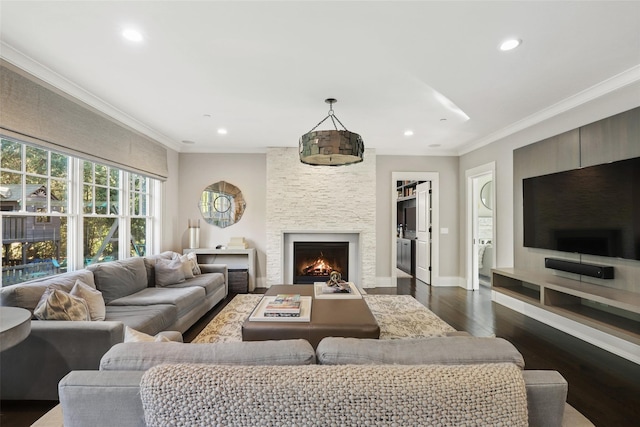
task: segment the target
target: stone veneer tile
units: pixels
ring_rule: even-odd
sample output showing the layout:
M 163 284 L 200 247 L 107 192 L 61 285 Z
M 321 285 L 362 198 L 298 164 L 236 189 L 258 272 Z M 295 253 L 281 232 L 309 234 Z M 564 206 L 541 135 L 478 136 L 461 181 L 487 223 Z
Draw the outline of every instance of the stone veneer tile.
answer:
M 334 167 L 305 165 L 300 162 L 298 148 L 269 148 L 267 155 L 267 285 L 280 284 L 283 265 L 283 232 L 349 232 L 360 233 L 360 287 L 374 287 L 376 272 L 376 157 L 375 149 L 366 149 L 363 162 L 353 165 Z

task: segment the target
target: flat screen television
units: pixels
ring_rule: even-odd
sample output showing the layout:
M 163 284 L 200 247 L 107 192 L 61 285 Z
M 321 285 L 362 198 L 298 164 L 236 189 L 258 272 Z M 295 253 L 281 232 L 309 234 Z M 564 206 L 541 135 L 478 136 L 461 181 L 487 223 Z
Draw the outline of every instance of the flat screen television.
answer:
M 538 248 L 635 260 L 640 260 L 640 157 L 630 159 L 535 177 L 523 179 L 523 199 L 524 247 Z

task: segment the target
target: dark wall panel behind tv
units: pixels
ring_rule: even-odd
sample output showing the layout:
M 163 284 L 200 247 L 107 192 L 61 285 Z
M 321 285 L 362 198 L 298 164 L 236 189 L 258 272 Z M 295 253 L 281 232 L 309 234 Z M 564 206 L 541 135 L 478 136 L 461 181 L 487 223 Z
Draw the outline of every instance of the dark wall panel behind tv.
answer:
M 630 159 L 525 179 L 523 181 L 524 246 L 570 252 L 640 260 L 640 157 Z

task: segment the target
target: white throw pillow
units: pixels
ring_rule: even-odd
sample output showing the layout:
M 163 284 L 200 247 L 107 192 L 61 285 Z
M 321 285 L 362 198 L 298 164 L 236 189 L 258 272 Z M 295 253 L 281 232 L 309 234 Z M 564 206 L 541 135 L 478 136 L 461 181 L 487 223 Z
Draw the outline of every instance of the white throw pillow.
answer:
M 181 255 L 183 256 L 179 256 L 179 259 L 182 264 L 183 270 L 185 277 L 185 279 L 189 279 L 194 277 L 193 269 L 193 265 L 192 260 L 188 259 L 188 255 Z
M 191 252 L 187 254 L 187 258 L 191 263 L 192 270 L 194 275 L 198 275 L 202 274 L 201 270 L 198 264 L 197 255 L 196 253 Z
M 171 342 L 168 338 L 162 335 L 156 335 L 155 337 L 141 332 L 131 328 L 125 325 L 125 333 L 124 342 Z
M 86 303 L 88 307 L 91 321 L 104 321 L 106 316 L 106 309 L 104 300 L 101 292 L 78 279 L 69 294 L 83 299 Z

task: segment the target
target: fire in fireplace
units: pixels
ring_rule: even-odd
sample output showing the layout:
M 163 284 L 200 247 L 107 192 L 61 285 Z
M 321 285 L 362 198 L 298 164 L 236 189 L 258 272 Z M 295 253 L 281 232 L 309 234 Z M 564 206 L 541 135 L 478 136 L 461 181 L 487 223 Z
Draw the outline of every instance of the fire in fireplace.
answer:
M 332 271 L 339 271 L 343 280 L 348 280 L 349 246 L 349 242 L 304 242 L 293 242 L 294 254 L 293 273 L 294 283 L 299 284 L 327 281 Z

